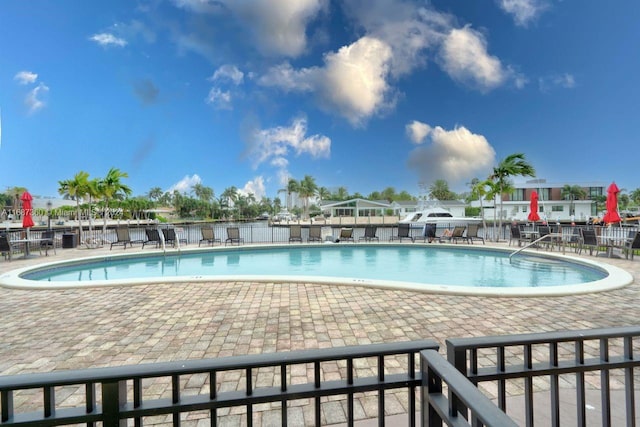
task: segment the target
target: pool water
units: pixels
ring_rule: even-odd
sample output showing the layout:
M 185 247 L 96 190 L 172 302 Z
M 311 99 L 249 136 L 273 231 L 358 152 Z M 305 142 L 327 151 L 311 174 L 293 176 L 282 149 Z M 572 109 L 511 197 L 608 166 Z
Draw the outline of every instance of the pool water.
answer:
M 551 258 L 527 255 L 516 256 L 511 263 L 506 252 L 465 248 L 378 245 L 319 245 L 310 247 L 295 247 L 247 248 L 199 252 L 183 252 L 179 254 L 119 257 L 115 257 L 83 263 L 77 263 L 23 273 L 22 279 L 45 281 L 83 281 L 122 280 L 155 277 L 202 276 L 216 276 L 226 279 L 238 276 L 319 276 L 371 280 L 395 281 L 468 287 L 543 287 L 580 284 L 600 280 L 607 276 L 607 272 L 593 266 Z

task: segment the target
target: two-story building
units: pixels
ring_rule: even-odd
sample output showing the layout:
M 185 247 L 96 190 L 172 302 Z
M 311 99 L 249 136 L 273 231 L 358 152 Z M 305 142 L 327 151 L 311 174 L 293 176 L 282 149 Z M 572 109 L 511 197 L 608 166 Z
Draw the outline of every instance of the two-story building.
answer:
M 606 194 L 606 184 L 600 182 L 554 183 L 548 182 L 544 179 L 536 179 L 513 185 L 514 189 L 510 194 L 505 194 L 502 200 L 502 210 L 499 197 L 496 202 L 490 201 L 483 201 L 483 216 L 489 220 L 495 219 L 526 221 L 530 211 L 531 192 L 536 191 L 538 195 L 538 213 L 541 218 L 548 221 L 587 221 L 590 217 L 598 217 L 597 206 L 597 200 Z M 567 185 L 581 187 L 585 194 L 585 198 L 572 200 L 567 196 L 563 196 L 563 189 Z M 472 206 L 479 206 L 479 202 L 475 201 Z

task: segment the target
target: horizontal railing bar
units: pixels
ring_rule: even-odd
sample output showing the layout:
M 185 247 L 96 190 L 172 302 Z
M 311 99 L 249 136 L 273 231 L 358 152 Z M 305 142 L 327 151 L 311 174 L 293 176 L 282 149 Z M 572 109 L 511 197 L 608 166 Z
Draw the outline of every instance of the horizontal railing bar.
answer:
M 589 330 L 569 331 L 549 332 L 525 334 L 483 337 L 454 338 L 446 340 L 447 348 L 451 346 L 457 350 L 476 348 L 506 347 L 530 344 L 548 344 L 556 342 L 569 342 L 579 340 L 593 340 L 603 338 L 608 338 L 612 339 L 636 336 L 640 335 L 640 326 L 630 326 L 628 327 L 604 328 Z
M 505 367 L 504 371 L 500 370 L 496 367 L 489 367 L 479 368 L 477 373 L 468 372 L 467 376 L 473 383 L 503 379 L 509 379 L 553 375 L 570 374 L 572 373 L 619 369 L 640 366 L 640 359 L 629 360 L 621 356 L 619 357 L 611 357 L 609 362 L 605 362 L 599 359 L 586 359 L 584 364 L 577 364 L 573 361 L 560 361 L 557 366 L 544 362 L 534 364 L 531 369 L 525 369 L 520 365 L 512 365 Z
M 6 376 L 0 376 L 0 391 L 5 391 L 53 386 L 73 385 L 162 377 L 166 376 L 205 373 L 216 371 L 239 370 L 249 368 L 259 368 L 285 365 L 290 365 L 341 360 L 349 358 L 364 358 L 382 355 L 387 356 L 415 353 L 425 349 L 439 349 L 439 344 L 433 340 L 413 341 L 388 343 L 294 351 L 286 353 L 268 353 L 210 359 L 167 362 L 99 368 Z
M 209 399 L 209 394 L 201 395 L 182 396 L 179 403 L 173 403 L 171 398 L 156 399 L 143 401 L 141 405 L 135 408 L 132 402 L 126 403 L 119 412 L 120 419 L 132 419 L 138 417 L 163 415 L 201 410 L 205 410 L 264 403 L 278 402 L 329 396 L 413 387 L 419 387 L 421 383 L 419 372 L 412 378 L 409 373 L 387 375 L 384 382 L 379 381 L 377 377 L 355 378 L 352 386 L 345 381 L 331 381 L 323 382 L 320 388 L 316 388 L 313 383 L 289 385 L 287 392 L 282 392 L 280 387 L 255 388 L 252 395 L 247 396 L 244 390 L 219 393 L 215 399 Z M 41 412 L 35 412 L 17 415 L 13 418 L 0 424 L 13 426 L 24 425 L 52 426 L 64 424 L 93 422 L 102 421 L 102 405 L 97 405 L 96 412 L 89 414 L 84 411 L 84 406 L 78 407 L 57 409 L 54 416 L 44 418 Z
M 444 395 L 440 394 L 432 394 L 428 397 L 430 403 L 432 407 L 438 414 L 443 420 L 447 419 L 447 426 L 456 427 L 469 427 L 469 422 L 461 415 L 458 416 L 452 419 L 452 418 L 449 414 L 449 401 Z
M 44 417 L 41 411 L 37 412 L 23 413 L 16 414 L 9 420 L 0 422 L 1 426 L 21 426 L 25 427 L 32 426 L 44 427 L 73 424 L 83 424 L 93 422 L 98 422 L 102 421 L 102 412 L 97 410 L 91 413 L 87 413 L 83 405 L 82 407 L 64 408 L 57 408 L 54 414 L 49 417 Z
M 352 393 L 360 393 L 374 391 L 389 390 L 420 386 L 421 378 L 411 379 L 407 374 L 394 374 L 389 381 L 379 382 L 375 376 L 356 380 L 356 386 L 348 386 L 345 381 L 335 381 L 323 382 L 321 388 L 316 388 L 313 383 L 291 385 L 287 392 L 281 392 L 279 387 L 274 387 L 254 389 L 254 393 L 248 397 L 243 391 L 232 391 L 218 394 L 217 398 L 212 400 L 208 399 L 208 395 L 195 395 L 182 397 L 179 403 L 172 403 L 171 399 L 156 399 L 148 401 L 143 401 L 142 405 L 136 408 L 131 403 L 127 403 L 120 411 L 121 419 L 144 416 L 157 415 L 240 406 L 305 399 L 319 397 L 345 395 Z

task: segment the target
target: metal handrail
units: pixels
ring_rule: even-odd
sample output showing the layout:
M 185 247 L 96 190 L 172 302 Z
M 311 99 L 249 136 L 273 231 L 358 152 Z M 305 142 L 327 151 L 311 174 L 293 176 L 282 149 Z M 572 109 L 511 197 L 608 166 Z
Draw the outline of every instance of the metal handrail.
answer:
M 562 238 L 564 234 L 560 233 L 549 233 L 529 243 L 523 247 L 518 249 L 509 255 L 509 257 L 510 263 L 513 256 L 534 245 L 548 238 L 558 237 Z M 565 252 L 565 247 L 563 244 L 563 255 Z

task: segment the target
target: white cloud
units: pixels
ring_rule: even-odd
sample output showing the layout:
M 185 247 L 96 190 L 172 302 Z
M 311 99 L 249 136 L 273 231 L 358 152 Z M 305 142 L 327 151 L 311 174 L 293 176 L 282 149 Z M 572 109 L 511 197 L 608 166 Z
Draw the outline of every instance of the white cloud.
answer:
M 542 12 L 548 8 L 548 3 L 544 0 L 497 0 L 499 7 L 505 12 L 513 16 L 516 25 L 522 26 L 526 27 L 529 23 L 537 18 Z
M 503 84 L 511 74 L 509 70 L 504 68 L 501 62 L 497 57 L 489 55 L 487 51 L 487 43 L 483 35 L 468 26 L 458 29 L 452 29 L 441 46 L 439 57 L 441 67 L 447 72 L 452 79 L 458 82 L 478 89 L 482 91 L 489 91 Z
M 258 80 L 259 84 L 278 87 L 288 91 L 311 91 L 316 94 L 321 105 L 327 111 L 336 113 L 344 117 L 355 126 L 361 125 L 371 116 L 388 107 L 391 102 L 388 98 L 390 87 L 387 81 L 392 53 L 390 47 L 379 39 L 364 37 L 352 44 L 341 48 L 336 52 L 332 52 L 325 55 L 323 67 L 314 67 L 295 70 L 288 64 L 283 64 L 270 70 Z
M 253 34 L 256 45 L 263 53 L 296 57 L 305 51 L 307 44 L 306 27 L 328 4 L 328 0 L 223 0 L 224 4 L 237 15 L 246 28 Z
M 230 91 L 223 91 L 215 87 L 210 90 L 208 95 L 205 101 L 208 104 L 213 105 L 216 109 L 225 110 L 232 110 L 232 97 Z
M 452 25 L 452 17 L 429 8 L 416 6 L 415 2 L 380 0 L 352 0 L 343 4 L 346 14 L 355 22 L 356 26 L 361 27 L 366 35 L 381 40 L 391 47 L 392 53 L 390 68 L 391 74 L 396 77 L 409 73 L 417 67 L 425 66 L 427 59 L 427 53 L 428 49 L 438 46 Z
M 571 88 L 575 87 L 575 79 L 573 75 L 566 73 L 559 76 L 554 77 L 553 82 L 557 85 L 564 88 Z
M 168 191 L 170 192 L 177 191 L 180 193 L 186 193 L 190 192 L 193 186 L 197 184 L 201 184 L 202 182 L 201 178 L 196 174 L 191 176 L 187 175 L 179 181 L 170 187 Z
M 432 128 L 427 124 L 415 120 L 408 124 L 407 124 L 405 128 L 407 135 L 412 142 L 416 144 L 421 144 L 430 132 L 431 132 Z
M 269 87 L 276 87 L 287 92 L 292 91 L 298 91 L 302 92 L 313 91 L 316 84 L 316 76 L 319 74 L 318 67 L 305 68 L 298 70 L 294 69 L 288 62 L 272 67 L 264 74 L 257 79 L 258 84 Z
M 34 83 L 37 79 L 39 75 L 30 71 L 20 71 L 14 76 L 14 80 L 17 80 L 19 84 L 25 85 Z
M 46 96 L 49 91 L 49 87 L 42 83 L 41 83 L 29 92 L 26 97 L 25 102 L 27 106 L 30 113 L 34 113 L 43 108 L 46 104 L 42 98 Z
M 328 158 L 330 154 L 331 141 L 328 137 L 321 135 L 307 135 L 307 120 L 300 117 L 293 120 L 291 125 L 287 127 L 280 126 L 268 129 L 254 129 L 250 134 L 248 142 L 248 155 L 252 160 L 254 169 L 265 162 L 279 169 L 279 176 L 287 175 L 288 157 L 292 151 L 296 156 L 307 154 L 314 158 Z
M 438 179 L 445 179 L 452 184 L 461 183 L 466 179 L 486 174 L 495 162 L 495 151 L 484 136 L 470 132 L 467 128 L 461 126 L 450 130 L 446 130 L 439 126 L 433 127 L 428 125 L 430 130 L 426 135 L 430 140 L 430 145 L 422 145 L 412 150 L 407 165 L 418 172 L 421 181 L 429 182 Z
M 244 74 L 234 65 L 227 64 L 218 68 L 210 78 L 211 81 L 231 82 L 237 86 L 243 82 Z
M 260 200 L 265 197 L 266 193 L 264 179 L 261 175 L 252 180 L 248 181 L 242 189 L 239 189 L 239 193 L 245 195 L 253 194 L 255 199 L 259 201 Z
M 127 45 L 127 41 L 125 39 L 117 37 L 115 35 L 108 33 L 99 33 L 94 35 L 90 37 L 90 40 L 95 42 L 102 46 L 114 46 L 123 47 Z
M 546 92 L 554 88 L 570 89 L 574 88 L 576 84 L 575 79 L 573 75 L 568 73 L 564 73 L 564 74 L 541 77 L 538 80 L 539 89 L 543 92 Z
M 307 47 L 307 25 L 329 6 L 329 0 L 221 0 L 216 1 L 202 0 L 172 0 L 177 7 L 184 8 L 196 13 L 213 13 L 230 12 L 232 16 L 236 18 L 245 31 L 252 36 L 254 45 L 263 53 L 269 55 L 296 57 L 302 54 Z
M 197 13 L 214 13 L 223 10 L 223 6 L 221 3 L 209 0 L 173 0 L 173 3 L 178 7 L 187 9 Z

